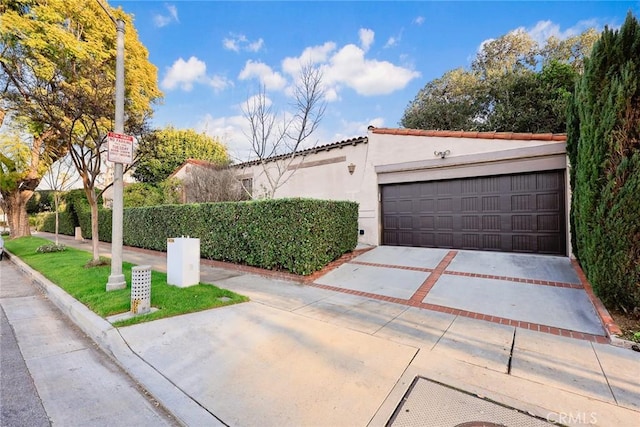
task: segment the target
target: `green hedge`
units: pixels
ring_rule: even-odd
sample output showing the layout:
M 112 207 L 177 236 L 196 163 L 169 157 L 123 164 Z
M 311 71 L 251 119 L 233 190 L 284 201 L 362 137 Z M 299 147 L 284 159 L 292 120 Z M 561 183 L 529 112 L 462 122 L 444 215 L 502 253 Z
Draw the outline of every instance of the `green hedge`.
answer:
M 300 199 L 278 199 L 271 200 L 180 205 L 170 205 L 125 209 L 123 232 L 125 245 L 165 251 L 167 238 L 185 236 L 200 238 L 201 257 L 250 265 L 268 269 L 282 269 L 297 274 L 306 275 L 318 270 L 341 255 L 354 249 L 357 243 L 358 204 L 353 202 Z
M 621 309 L 629 313 L 640 312 L 640 143 L 640 115 L 638 111 L 640 100 L 640 24 L 630 11 L 620 30 L 605 29 L 585 64 L 584 72 L 576 86 L 576 91 L 570 102 L 567 132 L 567 150 L 572 167 L 570 176 L 572 188 L 571 214 L 572 242 L 574 252 L 599 298 L 610 308 Z
M 98 225 L 99 239 L 100 241 L 111 242 L 112 238 L 112 210 L 102 208 L 98 207 Z M 92 239 L 91 216 L 91 211 L 89 206 L 76 205 L 76 212 L 79 225 L 82 231 L 82 236 L 87 239 Z
M 69 212 L 65 211 L 61 211 L 59 214 L 59 234 L 69 235 L 73 236 L 75 233 L 75 224 L 72 216 Z M 43 213 L 38 215 L 42 216 L 42 221 L 38 228 L 41 231 L 55 233 L 55 213 Z

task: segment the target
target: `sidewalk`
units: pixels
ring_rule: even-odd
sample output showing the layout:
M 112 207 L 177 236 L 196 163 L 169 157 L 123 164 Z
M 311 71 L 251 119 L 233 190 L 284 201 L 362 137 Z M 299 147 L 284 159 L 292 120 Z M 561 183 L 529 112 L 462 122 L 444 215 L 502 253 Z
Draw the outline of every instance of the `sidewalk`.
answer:
M 472 418 L 480 416 L 481 397 L 540 417 L 532 421 L 550 420 L 569 425 L 637 426 L 640 415 L 640 354 L 606 344 L 577 340 L 333 291 L 231 269 L 201 264 L 201 280 L 249 296 L 252 302 L 116 329 L 43 279 L 39 278 L 50 298 L 91 337 L 185 425 L 282 425 L 383 426 L 393 418 L 393 425 L 429 425 L 437 408 L 421 392 L 426 380 L 446 385 L 451 389 L 471 393 L 471 405 L 456 407 L 456 401 L 448 401 L 449 410 Z M 166 265 L 165 254 L 124 248 L 124 260 L 137 264 L 148 264 L 164 272 Z M 90 245 L 62 236 L 62 243 L 89 251 Z M 110 256 L 110 245 L 101 242 L 101 252 Z
M 175 421 L 144 394 L 143 390 L 87 339 L 77 327 L 72 326 L 54 305 L 44 297 L 30 281 L 28 276 L 23 274 L 10 261 L 0 261 L 0 313 L 2 329 L 1 400 L 2 414 L 0 425 L 9 426 L 81 425 L 86 426 L 169 426 L 176 425 Z

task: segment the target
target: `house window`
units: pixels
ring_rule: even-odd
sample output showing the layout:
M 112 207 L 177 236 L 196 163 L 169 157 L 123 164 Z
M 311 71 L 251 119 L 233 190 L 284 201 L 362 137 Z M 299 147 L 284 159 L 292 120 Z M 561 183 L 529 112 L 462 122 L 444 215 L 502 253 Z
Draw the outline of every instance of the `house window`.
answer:
M 246 178 L 241 181 L 244 194 L 248 199 L 252 198 L 252 194 L 253 180 L 252 178 Z

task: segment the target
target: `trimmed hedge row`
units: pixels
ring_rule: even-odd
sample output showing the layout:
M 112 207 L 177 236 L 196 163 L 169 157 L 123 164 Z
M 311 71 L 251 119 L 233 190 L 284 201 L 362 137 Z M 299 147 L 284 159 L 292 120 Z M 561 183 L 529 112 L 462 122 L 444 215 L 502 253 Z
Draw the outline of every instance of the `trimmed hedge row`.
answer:
M 59 234 L 69 235 L 73 236 L 75 232 L 75 224 L 73 216 L 69 212 L 65 211 L 61 211 L 59 214 Z M 42 221 L 39 226 L 38 229 L 46 232 L 55 233 L 55 213 L 48 213 L 38 214 L 42 216 Z
M 277 199 L 271 200 L 180 205 L 168 205 L 126 209 L 124 215 L 124 245 L 166 251 L 166 238 L 185 236 L 200 238 L 201 257 L 244 264 L 269 269 L 282 269 L 297 274 L 306 275 L 318 270 L 341 255 L 354 249 L 357 243 L 358 204 L 353 202 L 304 199 Z
M 202 258 L 225 261 L 275 270 L 281 269 L 296 274 L 307 275 L 320 269 L 343 254 L 353 250 L 357 243 L 358 204 L 354 202 L 305 199 L 275 199 L 269 200 L 179 205 L 165 205 L 124 209 L 123 226 L 123 241 L 125 245 L 161 251 L 167 251 L 167 238 L 185 236 L 200 238 Z M 83 238 L 91 238 L 91 215 L 88 207 L 75 202 L 73 212 L 60 212 L 60 234 L 74 235 L 74 226 L 81 226 Z M 112 235 L 112 210 L 99 209 L 99 240 L 110 242 Z M 40 229 L 49 232 L 55 232 L 55 214 L 47 214 Z
M 72 236 L 75 234 L 75 227 L 80 226 L 82 231 L 82 236 L 87 239 L 91 239 L 92 235 L 91 224 L 91 213 L 89 207 L 83 207 L 74 211 L 61 211 L 59 214 L 59 233 Z M 111 210 L 99 208 L 99 240 L 109 242 L 111 242 L 112 234 L 111 224 L 112 220 L 112 214 Z M 41 231 L 55 233 L 55 213 L 51 212 L 42 214 L 42 221 L 38 228 Z

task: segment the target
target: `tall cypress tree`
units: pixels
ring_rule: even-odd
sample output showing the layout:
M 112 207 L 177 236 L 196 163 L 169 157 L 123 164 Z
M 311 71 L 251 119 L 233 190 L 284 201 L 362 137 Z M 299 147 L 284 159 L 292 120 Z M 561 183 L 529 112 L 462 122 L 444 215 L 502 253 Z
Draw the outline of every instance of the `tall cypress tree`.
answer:
M 567 130 L 567 150 L 572 167 L 570 177 L 572 186 L 571 217 L 573 249 L 595 290 L 608 307 L 617 307 L 640 314 L 640 25 L 630 11 L 623 26 L 617 31 L 606 28 L 586 62 L 584 73 L 569 104 Z

